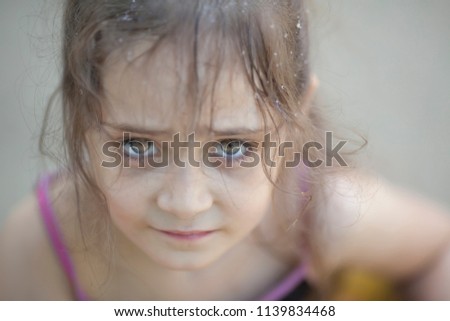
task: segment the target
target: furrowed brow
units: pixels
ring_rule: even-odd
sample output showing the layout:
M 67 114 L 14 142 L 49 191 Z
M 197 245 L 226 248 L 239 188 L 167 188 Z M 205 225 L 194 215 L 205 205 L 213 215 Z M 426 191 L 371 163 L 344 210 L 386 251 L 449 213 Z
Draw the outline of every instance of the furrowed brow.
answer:
M 117 124 L 106 122 L 102 122 L 101 125 L 107 127 L 120 131 L 125 132 L 136 133 L 148 135 L 168 135 L 172 134 L 172 131 L 163 129 L 150 129 L 128 124 L 123 124 L 121 123 Z

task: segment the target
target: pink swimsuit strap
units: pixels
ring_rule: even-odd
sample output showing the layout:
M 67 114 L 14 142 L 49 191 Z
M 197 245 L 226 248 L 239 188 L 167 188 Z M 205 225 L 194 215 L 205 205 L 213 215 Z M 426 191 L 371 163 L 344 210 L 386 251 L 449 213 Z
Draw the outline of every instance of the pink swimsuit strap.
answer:
M 294 291 L 294 289 L 300 285 L 301 283 L 305 281 L 306 273 L 306 265 L 301 264 L 288 275 L 274 288 L 260 298 L 258 300 L 267 301 L 272 301 L 281 300 L 289 294 Z
M 51 203 L 50 192 L 50 185 L 54 175 L 45 174 L 38 181 L 36 188 L 36 194 L 40 211 L 39 211 L 43 221 L 48 237 L 63 270 L 71 286 L 77 300 L 87 300 L 86 294 L 82 291 L 73 263 L 57 222 L 55 213 Z

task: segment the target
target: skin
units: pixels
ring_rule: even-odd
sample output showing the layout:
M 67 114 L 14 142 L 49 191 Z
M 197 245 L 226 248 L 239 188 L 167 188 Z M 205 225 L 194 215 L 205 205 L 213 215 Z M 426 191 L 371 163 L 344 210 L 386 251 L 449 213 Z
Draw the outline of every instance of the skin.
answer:
M 99 249 L 84 248 L 79 232 L 75 209 L 74 189 L 71 182 L 63 179 L 54 184 L 51 195 L 83 288 L 91 298 L 111 300 L 132 299 L 174 300 L 229 299 L 253 299 L 267 290 L 294 267 L 292 260 L 281 260 L 255 237 L 256 231 L 262 230 L 270 236 L 283 241 L 284 232 L 274 228 L 277 211 L 272 205 L 272 197 L 277 191 L 265 176 L 261 166 L 250 168 L 213 168 L 189 166 L 182 168 L 172 165 L 165 168 L 139 168 L 132 162 L 130 168 L 106 168 L 99 165 L 105 159 L 100 150 L 106 141 L 121 141 L 124 126 L 143 128 L 153 133 L 133 131 L 134 137 L 162 142 L 178 132 L 184 140 L 191 130 L 188 125 L 192 109 L 187 102 L 173 92 L 173 88 L 182 88 L 188 80 L 180 67 L 186 63 L 170 55 L 172 47 L 163 47 L 155 53 L 155 60 L 137 58 L 130 66 L 122 56 L 111 56 L 103 76 L 106 90 L 102 129 L 88 133 L 91 170 L 109 205 L 113 240 L 117 250 L 113 265 L 101 256 L 106 253 Z M 353 172 L 342 172 L 328 178 L 321 190 L 315 191 L 314 195 L 323 199 L 313 215 L 323 218 L 324 224 L 311 234 L 310 243 L 317 245 L 311 252 L 311 268 L 308 277 L 313 283 L 343 268 L 350 266 L 373 271 L 391 280 L 408 284 L 408 289 L 420 299 L 450 299 L 449 278 L 450 262 L 449 258 L 450 230 L 449 215 L 433 204 L 376 179 Z M 0 299 L 71 299 L 70 290 L 45 235 L 34 196 L 30 196 L 15 209 L 3 226 L 0 235 Z M 230 60 L 224 62 L 224 67 L 217 80 L 215 94 L 207 93 L 205 102 L 212 102 L 212 106 L 206 106 L 197 124 L 196 139 L 201 142 L 240 138 L 261 142 L 263 133 L 253 134 L 263 124 L 250 89 L 237 65 Z M 178 240 L 161 231 L 210 231 L 208 235 L 197 240 Z M 237 135 L 212 134 L 209 130 L 227 131 L 244 127 Z M 202 60 L 201 80 L 209 76 L 208 60 Z M 313 81 L 307 96 L 312 97 L 317 83 Z M 137 57 L 144 46 L 135 48 L 133 55 Z M 181 152 L 180 158 L 186 161 L 187 153 Z M 195 156 L 199 159 L 203 156 L 197 151 Z M 279 173 L 275 168 L 273 179 Z
M 320 273 L 312 277 L 323 278 L 331 275 L 337 271 L 349 267 L 365 271 L 370 271 L 386 280 L 400 284 L 402 290 L 400 294 L 406 299 L 434 300 L 432 299 L 446 300 L 450 299 L 450 277 L 449 272 L 450 234 L 449 213 L 443 208 L 420 196 L 393 185 L 375 175 L 352 171 L 344 175 L 332 177 L 328 180 L 328 187 L 322 192 L 327 200 L 319 209 L 325 225 L 312 241 L 320 246 L 320 258 L 324 267 Z

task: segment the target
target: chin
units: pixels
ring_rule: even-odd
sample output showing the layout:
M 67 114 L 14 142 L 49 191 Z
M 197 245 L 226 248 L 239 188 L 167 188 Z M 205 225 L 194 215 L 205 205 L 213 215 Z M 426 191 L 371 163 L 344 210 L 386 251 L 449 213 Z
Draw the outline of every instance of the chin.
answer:
M 181 253 L 176 253 L 165 255 L 162 257 L 153 258 L 155 262 L 162 267 L 172 270 L 177 271 L 196 271 L 204 269 L 215 263 L 218 259 L 219 255 L 209 255 L 190 252 L 185 252 Z

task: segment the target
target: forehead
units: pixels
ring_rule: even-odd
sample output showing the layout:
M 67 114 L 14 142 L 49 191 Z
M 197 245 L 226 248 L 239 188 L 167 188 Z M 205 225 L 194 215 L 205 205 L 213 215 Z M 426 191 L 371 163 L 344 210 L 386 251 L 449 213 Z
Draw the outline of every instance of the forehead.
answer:
M 180 131 L 187 130 L 196 108 L 201 110 L 195 129 L 225 131 L 236 128 L 243 128 L 254 131 L 263 127 L 263 118 L 256 103 L 254 92 L 238 60 L 227 54 L 221 62 L 205 48 L 198 56 L 195 65 L 191 56 L 173 44 L 162 44 L 149 54 L 150 44 L 142 42 L 124 50 L 117 51 L 111 55 L 105 64 L 103 75 L 103 81 L 105 92 L 105 101 L 103 113 L 104 121 L 108 122 L 132 125 L 153 130 L 163 130 Z

